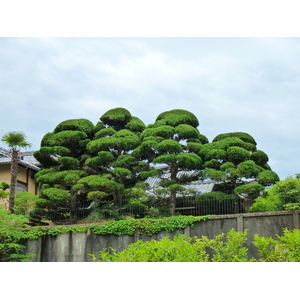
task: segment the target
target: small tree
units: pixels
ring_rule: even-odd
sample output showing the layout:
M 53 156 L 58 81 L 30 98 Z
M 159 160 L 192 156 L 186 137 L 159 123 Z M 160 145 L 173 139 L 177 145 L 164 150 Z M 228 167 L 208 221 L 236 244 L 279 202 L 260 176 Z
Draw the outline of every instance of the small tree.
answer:
M 1 140 L 3 142 L 11 149 L 11 181 L 10 185 L 9 206 L 9 211 L 12 212 L 14 211 L 14 198 L 15 190 L 17 182 L 18 167 L 18 163 L 20 151 L 20 148 L 26 148 L 31 146 L 31 143 L 28 142 L 24 133 L 23 132 L 15 131 L 11 131 L 4 135 Z

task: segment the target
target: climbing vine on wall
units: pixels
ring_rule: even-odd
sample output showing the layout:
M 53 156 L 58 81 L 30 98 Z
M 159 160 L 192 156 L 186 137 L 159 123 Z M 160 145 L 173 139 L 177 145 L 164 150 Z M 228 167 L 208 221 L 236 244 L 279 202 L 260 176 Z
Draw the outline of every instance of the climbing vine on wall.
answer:
M 134 235 L 136 230 L 139 229 L 141 233 L 144 233 L 150 236 L 163 230 L 171 232 L 179 229 L 184 228 L 189 225 L 193 228 L 195 222 L 206 221 L 210 216 L 174 216 L 169 218 L 159 219 L 135 219 L 129 220 L 109 221 L 101 225 L 77 226 L 59 226 L 51 228 L 39 227 L 35 227 L 27 230 L 27 239 L 36 239 L 44 235 L 50 235 L 54 236 L 60 234 L 71 232 L 75 233 L 78 232 L 86 232 L 89 228 L 94 234 L 105 235 L 109 234 L 122 235 Z

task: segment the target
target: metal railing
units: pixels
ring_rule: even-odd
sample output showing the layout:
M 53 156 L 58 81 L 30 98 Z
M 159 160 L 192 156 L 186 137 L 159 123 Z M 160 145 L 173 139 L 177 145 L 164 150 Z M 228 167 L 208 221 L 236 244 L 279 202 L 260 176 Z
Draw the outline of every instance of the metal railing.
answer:
M 169 217 L 169 199 L 155 199 L 148 199 L 148 201 L 138 204 L 133 204 L 127 203 L 124 199 L 124 204 L 120 206 L 109 204 L 101 206 L 102 207 L 79 208 L 73 211 L 68 210 L 56 211 L 48 211 L 45 215 L 41 215 L 39 218 L 45 222 L 49 220 L 58 225 L 61 224 L 69 224 L 76 223 L 80 221 L 93 222 L 105 219 L 113 219 L 118 220 L 126 218 L 152 218 Z M 243 201 L 236 196 L 232 195 L 233 196 L 226 199 L 208 198 L 203 197 L 200 199 L 196 196 L 185 196 L 176 199 L 175 215 L 192 215 L 196 216 L 234 214 L 246 212 Z

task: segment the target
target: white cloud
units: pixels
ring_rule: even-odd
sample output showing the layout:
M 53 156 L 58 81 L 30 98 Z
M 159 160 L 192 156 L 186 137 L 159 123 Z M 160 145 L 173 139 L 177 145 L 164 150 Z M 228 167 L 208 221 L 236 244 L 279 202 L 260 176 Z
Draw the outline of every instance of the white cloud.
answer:
M 298 172 L 300 166 L 295 157 L 295 150 L 300 141 L 297 131 L 300 125 L 298 116 L 299 106 L 298 97 L 300 90 L 300 60 L 298 56 L 300 45 L 299 38 L 163 38 L 0 38 L 0 95 L 2 111 L 6 111 L 1 120 L 1 129 L 2 135 L 11 130 L 23 129 L 34 144 L 36 150 L 44 134 L 54 129 L 57 124 L 66 119 L 86 118 L 96 123 L 107 110 L 116 107 L 124 107 L 147 124 L 153 123 L 160 112 L 176 108 L 190 110 L 199 118 L 201 132 L 211 140 L 219 133 L 234 131 L 246 131 L 258 141 L 258 147 L 267 153 L 279 173 L 292 175 Z

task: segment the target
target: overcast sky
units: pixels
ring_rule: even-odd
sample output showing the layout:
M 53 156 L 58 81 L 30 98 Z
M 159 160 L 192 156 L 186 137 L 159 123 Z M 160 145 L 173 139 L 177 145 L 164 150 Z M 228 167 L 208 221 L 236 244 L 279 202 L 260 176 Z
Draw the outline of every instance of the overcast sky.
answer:
M 197 128 L 211 141 L 217 134 L 238 131 L 246 132 L 253 136 L 257 143 L 257 148 L 267 153 L 270 166 L 282 179 L 300 172 L 300 157 L 299 153 L 300 137 L 299 131 L 300 123 L 299 113 L 300 109 L 300 38 L 209 38 L 203 37 L 161 38 L 17 38 L 1 37 L 0 42 L 0 63 L 1 137 L 9 131 L 20 130 L 26 134 L 29 142 L 33 143 L 32 150 L 39 150 L 41 138 L 58 124 L 66 119 L 85 118 L 96 124 L 101 116 L 108 110 L 117 107 L 124 107 L 147 124 L 153 123 L 160 113 L 173 109 L 184 109 L 193 112 L 197 117 L 201 126 Z

